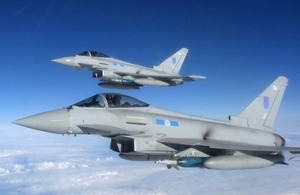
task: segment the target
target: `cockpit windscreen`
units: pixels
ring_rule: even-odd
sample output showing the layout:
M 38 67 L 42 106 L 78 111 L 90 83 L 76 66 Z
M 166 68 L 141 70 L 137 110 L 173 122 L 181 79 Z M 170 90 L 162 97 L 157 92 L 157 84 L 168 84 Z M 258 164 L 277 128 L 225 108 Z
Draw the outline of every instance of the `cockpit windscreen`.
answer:
M 85 51 L 79 54 L 76 55 L 80 56 L 91 56 L 90 52 L 89 51 Z
M 111 108 L 134 107 L 147 107 L 150 105 L 146 103 L 131 97 L 119 94 L 103 94 L 106 99 L 108 103 L 108 106 Z
M 104 93 L 106 94 L 102 94 L 108 103 L 108 107 L 111 108 L 120 108 L 139 107 L 147 107 L 150 105 L 146 103 L 131 97 L 119 94 L 114 94 Z M 101 108 L 105 107 L 105 104 L 101 95 L 101 94 L 98 94 L 93 96 L 79 102 L 73 105 L 80 107 L 101 107 Z
M 91 97 L 79 102 L 73 105 L 76 105 L 74 106 L 85 107 L 103 107 L 105 106 L 104 102 L 102 98 L 98 93 L 97 95 L 95 95 Z
M 103 53 L 95 51 L 86 51 L 84 52 L 83 52 L 79 54 L 76 55 L 81 56 L 87 56 L 98 57 L 109 58 L 109 56 Z

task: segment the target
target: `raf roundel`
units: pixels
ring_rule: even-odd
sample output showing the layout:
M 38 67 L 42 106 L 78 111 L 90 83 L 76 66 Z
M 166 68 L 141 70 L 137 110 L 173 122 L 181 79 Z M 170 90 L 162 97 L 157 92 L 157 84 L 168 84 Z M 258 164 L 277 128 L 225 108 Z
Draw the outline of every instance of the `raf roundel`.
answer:
M 166 126 L 170 126 L 171 124 L 172 123 L 168 120 L 165 120 L 165 124 Z
M 263 98 L 264 104 L 264 108 L 267 109 L 268 109 L 269 105 L 269 97 L 268 96 L 264 96 L 264 100 Z
M 176 58 L 174 56 L 172 59 L 173 64 L 177 63 L 176 62 Z

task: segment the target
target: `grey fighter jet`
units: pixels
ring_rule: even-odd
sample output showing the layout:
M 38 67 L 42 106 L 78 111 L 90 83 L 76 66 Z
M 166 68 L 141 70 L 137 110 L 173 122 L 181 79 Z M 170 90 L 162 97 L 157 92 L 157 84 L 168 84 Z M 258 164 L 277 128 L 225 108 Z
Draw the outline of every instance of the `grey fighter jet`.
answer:
M 196 79 L 205 79 L 204 76 L 191 75 L 184 77 L 178 74 L 181 68 L 189 49 L 183 48 L 177 52 L 163 62 L 157 66 L 153 66 L 153 68 L 149 68 L 130 63 L 113 58 L 105 54 L 99 52 L 91 51 L 86 51 L 77 55 L 73 56 L 60 58 L 52 60 L 52 61 L 60 64 L 78 69 L 87 69 L 93 71 L 93 77 L 98 79 L 101 81 L 98 85 L 105 88 L 124 89 L 137 89 L 141 86 L 145 85 L 158 86 L 174 86 L 183 84 L 186 81 L 193 81 Z
M 286 164 L 283 152 L 300 153 L 300 148 L 286 147 L 284 138 L 274 132 L 273 126 L 288 80 L 287 78 L 280 76 L 252 102 L 246 109 L 236 116 L 230 116 L 228 121 L 220 121 L 176 112 L 159 108 L 125 95 L 108 93 L 98 94 L 65 108 L 38 114 L 14 121 L 15 124 L 43 131 L 60 134 L 87 134 L 100 135 L 111 139 L 110 148 L 114 151 L 118 152 L 120 157 L 128 160 L 147 161 L 154 161 L 158 164 L 165 164 L 168 168 L 189 167 L 194 167 L 223 170 L 262 168 L 277 164 Z M 291 159 L 291 161 L 300 160 L 298 156 Z

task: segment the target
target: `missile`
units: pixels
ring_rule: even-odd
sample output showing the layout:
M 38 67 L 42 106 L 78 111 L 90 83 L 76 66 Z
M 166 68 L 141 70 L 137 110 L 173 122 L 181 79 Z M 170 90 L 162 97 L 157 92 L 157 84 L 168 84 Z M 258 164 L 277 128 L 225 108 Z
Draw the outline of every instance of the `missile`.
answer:
M 157 164 L 162 164 L 167 165 L 168 168 L 174 167 L 174 168 L 178 169 L 178 166 L 183 167 L 197 167 L 202 168 L 204 167 L 209 169 L 224 170 L 248 169 L 262 168 L 270 166 L 277 164 L 286 164 L 284 161 L 284 157 L 281 153 L 276 155 L 262 155 L 258 156 L 244 155 L 228 155 L 213 157 L 206 158 L 192 157 L 183 157 L 176 160 L 159 160 L 154 162 Z
M 160 160 L 153 162 L 156 164 L 173 165 L 177 165 L 177 161 L 175 160 Z
M 202 159 L 197 157 L 183 157 L 176 160 L 159 160 L 154 162 L 157 164 L 162 164 L 167 165 L 168 168 L 174 167 L 172 168 L 178 169 L 178 166 L 185 167 L 200 167 L 202 164 Z
M 176 169 L 177 170 L 179 170 L 178 165 L 176 164 L 178 164 L 177 160 L 160 160 L 153 162 L 156 164 L 162 164 L 166 165 L 168 169 L 172 168 L 172 167 Z

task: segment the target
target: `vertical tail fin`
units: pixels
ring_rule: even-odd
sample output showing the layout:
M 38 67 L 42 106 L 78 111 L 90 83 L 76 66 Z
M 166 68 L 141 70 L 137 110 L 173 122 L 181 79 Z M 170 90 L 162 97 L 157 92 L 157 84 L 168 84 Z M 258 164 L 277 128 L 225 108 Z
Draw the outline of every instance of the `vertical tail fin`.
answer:
M 261 129 L 272 129 L 279 107 L 287 85 L 288 84 L 288 80 L 286 77 L 280 76 L 262 93 L 243 111 L 238 115 L 238 117 L 247 119 L 248 126 L 251 127 Z
M 156 70 L 168 73 L 178 74 L 184 61 L 186 56 L 188 52 L 188 49 L 184 48 L 182 48 L 177 52 L 163 62 L 158 66 L 153 66 L 153 69 Z

